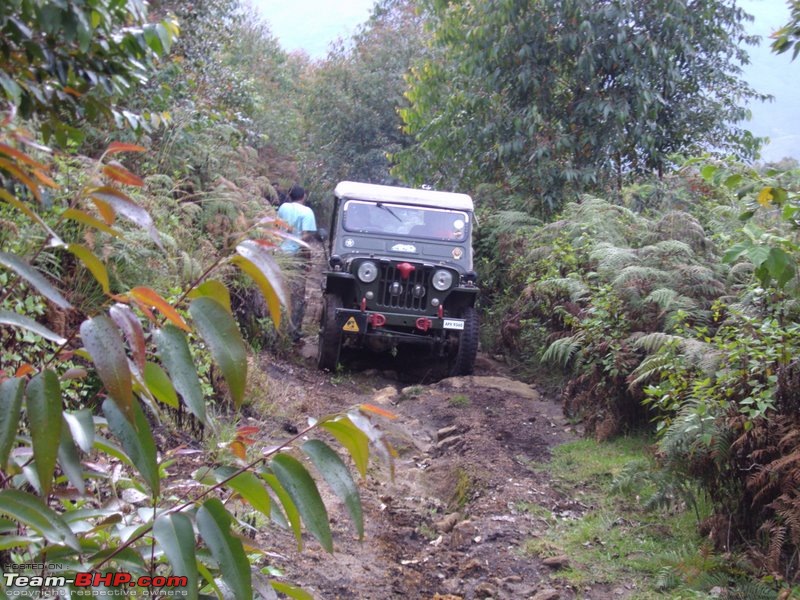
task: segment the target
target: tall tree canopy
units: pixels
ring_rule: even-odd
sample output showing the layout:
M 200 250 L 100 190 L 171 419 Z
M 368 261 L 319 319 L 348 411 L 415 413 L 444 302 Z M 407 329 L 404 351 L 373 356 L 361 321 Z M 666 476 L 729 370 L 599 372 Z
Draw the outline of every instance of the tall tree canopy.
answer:
M 759 95 L 741 79 L 741 65 L 748 60 L 741 44 L 755 41 L 744 34 L 743 22 L 750 17 L 731 0 L 652 0 L 644 3 L 633 0 L 507 0 L 470 2 L 427 0 L 436 46 L 441 55 L 417 65 L 409 79 L 408 108 L 401 110 L 407 132 L 416 137 L 417 145 L 397 154 L 397 174 L 420 183 L 424 181 L 443 187 L 468 187 L 480 182 L 504 182 L 543 201 L 547 209 L 557 207 L 570 192 L 620 183 L 621 178 L 632 173 L 661 173 L 671 153 L 713 149 L 753 157 L 759 142 L 737 125 L 747 116 L 746 103 Z
M 327 59 L 310 70 L 306 105 L 304 109 L 311 158 L 310 165 L 321 181 L 332 184 L 341 179 L 352 179 L 370 182 L 383 182 L 389 175 L 388 154 L 398 151 L 408 143 L 396 108 L 404 103 L 404 77 L 412 61 L 424 53 L 422 21 L 410 0 L 384 0 L 375 6 L 372 16 L 355 37 L 351 47 L 341 45 L 330 53 Z
M 177 26 L 172 20 L 164 20 L 159 23 L 146 23 L 146 4 L 141 0 L 115 2 L 104 0 L 76 0 L 69 2 L 47 2 L 36 0 L 13 0 L 0 3 L 0 95 L 25 118 L 37 116 L 42 120 L 41 131 L 47 141 L 53 134 L 62 145 L 69 139 L 80 140 L 83 134 L 76 126 L 82 121 L 114 117 L 120 125 L 127 123 L 138 130 L 144 123 L 138 115 L 114 109 L 115 101 L 132 91 L 133 86 L 145 81 L 153 61 L 168 50 L 177 31 Z

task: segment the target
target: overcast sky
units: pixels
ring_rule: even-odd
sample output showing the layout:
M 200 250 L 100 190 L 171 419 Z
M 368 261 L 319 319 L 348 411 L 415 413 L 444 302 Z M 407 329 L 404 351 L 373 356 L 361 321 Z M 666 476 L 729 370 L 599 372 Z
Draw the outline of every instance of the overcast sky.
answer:
M 790 62 L 790 53 L 775 55 L 769 51 L 769 34 L 787 21 L 789 16 L 786 0 L 738 0 L 741 6 L 756 17 L 755 23 L 748 25 L 752 33 L 761 35 L 763 39 L 760 48 L 748 48 L 753 63 L 746 68 L 745 77 L 757 91 L 776 96 L 775 102 L 751 106 L 753 120 L 745 126 L 758 136 L 767 136 L 772 140 L 763 153 L 764 160 L 775 161 L 790 155 L 800 160 L 800 58 Z M 324 58 L 331 42 L 339 38 L 348 38 L 370 15 L 374 0 L 295 0 L 291 3 L 284 0 L 250 0 L 269 23 L 273 33 L 286 51 L 304 50 L 312 59 Z

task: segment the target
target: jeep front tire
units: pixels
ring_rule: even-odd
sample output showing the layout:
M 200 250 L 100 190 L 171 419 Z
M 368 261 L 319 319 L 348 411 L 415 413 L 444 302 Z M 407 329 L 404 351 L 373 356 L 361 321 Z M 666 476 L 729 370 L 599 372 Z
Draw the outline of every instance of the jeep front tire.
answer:
M 458 335 L 458 345 L 451 355 L 450 369 L 449 376 L 458 376 L 471 375 L 474 370 L 474 364 L 477 353 L 479 341 L 479 326 L 477 312 L 474 307 L 465 307 L 458 316 L 464 320 L 464 328 Z
M 342 307 L 342 300 L 336 294 L 326 294 L 323 300 L 322 306 L 318 344 L 317 362 L 320 369 L 334 372 L 339 361 L 342 341 L 342 333 L 336 318 L 336 309 Z

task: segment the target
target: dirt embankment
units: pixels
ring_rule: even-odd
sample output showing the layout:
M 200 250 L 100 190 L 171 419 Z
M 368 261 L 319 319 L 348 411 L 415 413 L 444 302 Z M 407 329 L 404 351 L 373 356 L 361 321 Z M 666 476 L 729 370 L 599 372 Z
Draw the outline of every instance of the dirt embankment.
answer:
M 373 370 L 354 370 L 334 376 L 313 369 L 313 348 L 307 347 L 303 362 L 265 364 L 272 385 L 282 386 L 287 403 L 285 416 L 274 427 L 303 427 L 305 415 L 319 415 L 369 401 L 395 413 L 398 419 L 380 423 L 398 453 L 393 481 L 387 468 L 376 460 L 362 486 L 366 533 L 364 541 L 357 541 L 351 521 L 336 498 L 327 498 L 334 532 L 335 554 L 330 557 L 310 537 L 303 552 L 295 553 L 290 535 L 270 529 L 262 541 L 281 552 L 273 556 L 273 566 L 319 598 L 400 599 L 534 598 L 538 600 L 576 597 L 579 593 L 558 579 L 559 559 L 545 562 L 524 552 L 525 542 L 543 535 L 548 521 L 535 516 L 533 505 L 558 516 L 582 512 L 586 507 L 553 489 L 548 473 L 542 468 L 555 445 L 575 437 L 558 404 L 531 387 L 505 375 L 502 364 L 480 357 L 475 376 L 446 379 L 432 385 L 412 385 L 398 382 L 395 374 Z M 615 597 L 606 590 L 581 590 L 580 598 Z

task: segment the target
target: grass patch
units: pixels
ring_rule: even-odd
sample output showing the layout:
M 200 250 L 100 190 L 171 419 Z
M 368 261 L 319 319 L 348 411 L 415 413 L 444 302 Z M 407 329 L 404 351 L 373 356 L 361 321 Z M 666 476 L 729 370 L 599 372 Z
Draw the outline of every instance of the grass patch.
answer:
M 449 406 L 459 408 L 464 408 L 470 406 L 471 402 L 468 396 L 464 394 L 457 394 L 449 398 L 448 402 Z
M 678 510 L 653 512 L 644 510 L 643 505 L 654 489 L 639 489 L 627 494 L 614 493 L 614 483 L 629 463 L 648 455 L 651 439 L 644 437 L 625 437 L 609 442 L 600 443 L 586 439 L 568 443 L 554 449 L 550 463 L 542 469 L 551 474 L 553 487 L 566 498 L 574 501 L 567 511 L 543 513 L 541 506 L 517 507 L 549 524 L 548 532 L 539 539 L 526 541 L 521 549 L 525 554 L 543 557 L 561 553 L 570 557 L 570 568 L 558 572 L 558 577 L 577 587 L 595 584 L 613 584 L 624 581 L 633 582 L 642 593 L 641 598 L 663 597 L 656 587 L 659 572 L 667 562 L 667 558 L 687 547 L 697 547 L 701 544 L 693 511 Z
M 526 540 L 519 548 L 523 554 L 540 558 L 563 554 L 570 558 L 570 566 L 553 576 L 580 589 L 595 584 L 618 585 L 624 583 L 632 584 L 636 591 L 629 597 L 639 600 L 662 598 L 713 598 L 712 589 L 724 590 L 723 598 L 776 598 L 777 590 L 774 582 L 760 581 L 748 570 L 747 562 L 730 555 L 715 555 L 698 533 L 698 519 L 707 517 L 711 509 L 701 496 L 696 498 L 696 507 L 688 507 L 677 499 L 671 505 L 653 510 L 646 509 L 647 502 L 659 492 L 658 477 L 650 449 L 654 440 L 644 437 L 624 437 L 601 443 L 587 439 L 571 442 L 554 448 L 550 462 L 543 467 L 526 466 L 549 473 L 552 478 L 551 485 L 565 498 L 556 512 L 535 502 L 520 502 L 515 508 L 536 518 L 548 526 L 541 537 Z M 631 468 L 641 471 L 641 476 L 631 477 Z M 619 485 L 627 479 L 630 485 Z
M 461 510 L 467 503 L 470 499 L 475 489 L 475 482 L 468 472 L 463 467 L 457 467 L 455 474 L 455 479 L 453 493 L 449 505 L 451 509 L 456 509 Z

